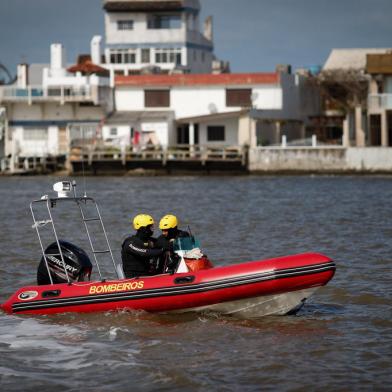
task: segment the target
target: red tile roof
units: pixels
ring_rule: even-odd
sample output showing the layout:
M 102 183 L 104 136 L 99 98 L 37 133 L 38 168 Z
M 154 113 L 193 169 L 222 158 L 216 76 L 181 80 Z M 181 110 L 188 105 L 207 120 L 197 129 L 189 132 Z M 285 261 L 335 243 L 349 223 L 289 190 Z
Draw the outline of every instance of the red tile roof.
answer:
M 116 86 L 187 86 L 220 85 L 247 85 L 270 84 L 279 84 L 280 80 L 278 73 L 229 73 L 225 74 L 190 74 L 168 75 L 143 75 L 115 76 L 115 82 Z

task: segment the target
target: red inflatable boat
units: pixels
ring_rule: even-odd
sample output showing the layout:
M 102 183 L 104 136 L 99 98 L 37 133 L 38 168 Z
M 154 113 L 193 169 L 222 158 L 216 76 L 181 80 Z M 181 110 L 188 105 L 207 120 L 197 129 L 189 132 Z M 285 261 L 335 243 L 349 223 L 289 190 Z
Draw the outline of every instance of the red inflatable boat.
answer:
M 309 253 L 224 267 L 217 267 L 192 273 L 183 273 L 107 281 L 103 282 L 98 281 L 23 287 L 0 306 L 8 313 L 22 313 L 45 314 L 67 312 L 96 312 L 129 309 L 144 310 L 150 312 L 176 312 L 209 310 L 224 314 L 230 314 L 242 317 L 259 317 L 270 314 L 286 314 L 297 310 L 314 291 L 328 282 L 334 276 L 335 264 L 330 259 L 320 254 Z
M 259 317 L 272 314 L 286 314 L 298 310 L 315 290 L 324 285 L 333 277 L 335 270 L 335 263 L 326 256 L 315 253 L 309 253 L 214 268 L 210 263 L 204 263 L 204 267 L 192 268 L 186 263 L 189 252 L 197 249 L 198 244 L 193 237 L 187 239 L 175 249 L 180 259 L 176 273 L 125 279 L 119 266 L 115 263 L 98 207 L 92 198 L 76 196 L 75 183 L 63 182 L 57 198 L 44 197 L 31 203 L 31 210 L 43 255 L 40 266 L 46 275 L 47 283 L 38 285 L 22 287 L 0 306 L 5 312 L 17 314 L 48 314 L 68 312 L 97 312 L 123 310 L 144 310 L 150 312 L 165 312 L 209 311 L 249 318 Z M 83 223 L 85 227 L 99 279 L 88 281 L 92 268 L 87 253 L 72 244 L 59 240 L 52 213 L 53 208 L 65 201 L 79 207 Z M 97 258 L 101 255 L 110 256 L 117 274 L 117 279 L 110 280 L 104 278 Z M 93 221 L 101 226 L 104 239 L 108 249 L 102 250 L 94 249 L 89 227 Z M 45 250 L 41 240 L 40 228 L 49 224 L 53 230 L 56 241 Z M 46 207 L 49 219 L 36 221 L 34 208 L 37 204 Z M 95 207 L 96 217 L 85 217 L 84 207 L 90 203 Z M 73 190 L 73 198 L 67 195 Z M 62 279 L 63 283 L 57 283 L 56 279 Z M 191 244 L 187 249 L 186 241 Z

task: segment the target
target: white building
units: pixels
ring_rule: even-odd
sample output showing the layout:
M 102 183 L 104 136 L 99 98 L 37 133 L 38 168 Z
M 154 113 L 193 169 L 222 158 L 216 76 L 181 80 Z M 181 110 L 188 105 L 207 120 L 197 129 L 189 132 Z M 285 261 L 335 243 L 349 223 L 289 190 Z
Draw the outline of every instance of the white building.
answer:
M 97 128 L 108 111 L 112 111 L 112 106 L 109 82 L 109 78 L 94 75 L 71 74 L 67 72 L 64 47 L 60 44 L 52 44 L 51 49 L 51 64 L 18 65 L 17 80 L 14 85 L 0 87 L 0 104 L 5 110 L 7 121 L 5 143 L 5 155 L 11 155 L 17 157 L 39 157 L 64 155 L 68 152 L 70 143 L 75 139 L 95 137 Z
M 338 119 L 337 123 L 341 129 L 342 137 L 342 144 L 347 147 L 352 146 L 360 147 L 371 146 L 382 146 L 387 147 L 392 145 L 392 117 L 391 113 L 392 105 L 392 64 L 391 48 L 351 48 L 347 49 L 333 49 L 330 54 L 323 68 L 324 73 L 352 74 L 361 77 L 364 91 L 368 92 L 367 102 L 362 102 L 362 97 L 358 98 L 355 107 L 335 110 L 325 110 L 326 123 L 332 118 Z M 359 87 L 354 85 L 351 89 L 355 92 Z M 342 99 L 347 99 L 344 95 Z
M 199 0 L 104 0 L 105 18 L 105 46 L 102 50 L 102 40 L 101 36 L 95 36 L 91 42 L 92 61 L 96 64 L 100 64 L 118 75 L 124 75 L 148 72 L 171 73 L 175 72 L 186 73 L 208 73 L 212 72 L 213 54 L 213 43 L 212 20 L 211 16 L 205 21 L 203 34 L 200 30 L 199 12 L 200 8 Z
M 118 144 L 146 143 L 164 145 L 190 144 L 232 146 L 250 145 L 255 146 L 263 141 L 268 144 L 280 143 L 282 135 L 286 135 L 287 140 L 305 138 L 305 129 L 309 116 L 319 112 L 319 99 L 317 91 L 306 85 L 304 76 L 279 73 L 249 73 L 245 74 L 195 74 L 173 75 L 137 75 L 116 77 L 115 96 L 115 103 L 117 114 L 107 119 L 103 127 L 103 137 L 121 140 Z
M 208 18 L 201 33 L 199 17 L 200 5 L 198 0 L 104 0 L 106 41 L 102 50 L 102 37 L 94 36 L 91 42 L 91 54 L 78 63 L 81 71 L 88 61 L 90 69 L 104 70 L 108 76 L 99 76 L 100 72 L 68 72 L 64 47 L 60 44 L 51 44 L 51 64 L 19 65 L 16 85 L 0 87 L 0 106 L 5 108 L 5 154 L 15 157 L 36 157 L 66 155 L 74 144 L 97 141 L 124 149 L 133 146 L 153 145 L 160 146 L 182 145 L 231 146 L 280 144 L 284 135 L 288 141 L 305 137 L 305 129 L 311 116 L 319 112 L 319 93 L 304 76 L 291 74 L 289 68 L 272 73 L 246 73 L 238 74 L 222 73 L 213 54 L 212 18 Z M 229 66 L 221 63 L 226 72 Z

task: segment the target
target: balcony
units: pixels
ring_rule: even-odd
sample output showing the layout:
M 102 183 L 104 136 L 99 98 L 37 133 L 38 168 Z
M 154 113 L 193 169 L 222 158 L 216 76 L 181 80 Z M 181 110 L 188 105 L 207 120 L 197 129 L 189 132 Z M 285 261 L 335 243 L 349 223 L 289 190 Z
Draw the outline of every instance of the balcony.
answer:
M 380 111 L 392 109 L 392 94 L 369 94 L 368 99 L 368 108 L 369 112 L 380 112 Z
M 34 102 L 59 102 L 63 104 L 67 102 L 96 102 L 98 98 L 97 91 L 90 86 L 84 86 L 76 87 L 64 86 L 44 88 L 41 86 L 29 86 L 26 88 L 20 88 L 12 86 L 4 86 L 0 95 L 0 100 L 7 102 L 27 102 L 31 104 Z

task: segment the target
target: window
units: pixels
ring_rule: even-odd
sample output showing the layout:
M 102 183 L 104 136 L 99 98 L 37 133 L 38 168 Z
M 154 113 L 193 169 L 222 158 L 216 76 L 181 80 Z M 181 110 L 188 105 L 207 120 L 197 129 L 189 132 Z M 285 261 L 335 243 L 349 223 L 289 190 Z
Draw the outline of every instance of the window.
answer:
M 135 50 L 129 49 L 120 49 L 116 50 L 112 50 L 110 53 L 110 63 L 115 64 L 132 64 L 136 63 L 136 54 Z
M 177 128 L 177 144 L 189 144 L 189 125 L 187 124 L 183 124 Z
M 223 126 L 208 126 L 207 129 L 207 141 L 225 141 L 225 127 Z
M 145 90 L 145 107 L 170 107 L 170 90 Z
M 117 136 L 117 128 L 113 127 L 114 128 L 110 128 L 110 136 Z
M 195 144 L 199 144 L 199 124 L 197 123 L 198 124 L 194 124 L 194 142 Z
M 46 141 L 48 137 L 48 130 L 45 128 L 24 128 L 23 135 L 23 139 L 26 141 Z
M 128 64 L 132 63 L 133 65 L 136 61 L 136 55 L 135 53 L 126 52 L 123 56 L 124 63 Z
M 148 29 L 177 29 L 181 28 L 181 16 L 179 15 L 153 15 L 148 18 L 148 24 L 147 22 Z
M 70 140 L 72 142 L 76 141 L 76 144 L 80 143 L 84 143 L 85 141 L 89 139 L 93 139 L 97 137 L 97 133 L 99 128 L 99 124 L 95 124 L 71 124 L 69 127 Z
M 252 104 L 251 96 L 252 90 L 250 89 L 227 89 L 226 92 L 226 106 L 229 107 L 250 107 Z
M 133 20 L 120 20 L 118 21 L 117 22 L 117 29 L 120 30 L 133 30 L 134 22 Z
M 181 49 L 179 48 L 157 48 L 155 51 L 155 62 L 158 63 L 173 63 L 179 65 L 181 64 Z
M 141 62 L 144 63 L 150 63 L 150 49 L 142 49 L 141 52 Z

